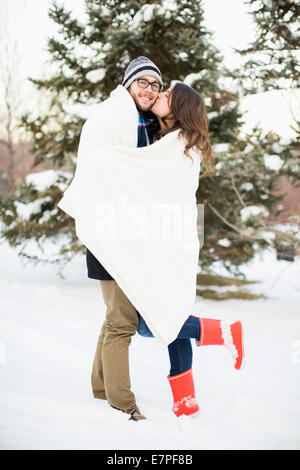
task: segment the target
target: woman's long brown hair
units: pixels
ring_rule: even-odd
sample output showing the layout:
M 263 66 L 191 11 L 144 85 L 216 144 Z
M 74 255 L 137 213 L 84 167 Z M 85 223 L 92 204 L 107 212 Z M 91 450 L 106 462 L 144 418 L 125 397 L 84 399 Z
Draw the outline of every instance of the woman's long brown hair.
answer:
M 209 136 L 209 125 L 205 103 L 198 93 L 194 89 L 187 85 L 179 82 L 170 90 L 169 103 L 171 115 L 176 121 L 173 127 L 159 131 L 159 136 L 163 136 L 170 132 L 179 129 L 179 136 L 184 138 L 186 141 L 185 151 L 184 152 L 186 156 L 192 159 L 188 151 L 192 149 L 201 154 L 203 162 L 206 168 L 205 174 L 212 173 L 213 169 L 214 158 L 212 152 Z

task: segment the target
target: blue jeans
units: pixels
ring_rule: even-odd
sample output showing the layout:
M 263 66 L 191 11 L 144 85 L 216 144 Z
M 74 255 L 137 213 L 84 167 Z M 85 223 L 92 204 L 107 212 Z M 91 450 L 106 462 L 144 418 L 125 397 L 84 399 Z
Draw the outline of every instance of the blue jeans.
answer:
M 192 364 L 192 350 L 191 339 L 195 339 L 200 342 L 200 324 L 199 319 L 193 316 L 189 316 L 180 331 L 176 339 L 168 345 L 168 349 L 170 362 L 170 372 L 169 376 L 175 376 L 191 368 Z M 142 336 L 147 337 L 153 337 L 152 333 L 149 329 L 145 321 L 138 312 L 139 324 L 137 332 Z

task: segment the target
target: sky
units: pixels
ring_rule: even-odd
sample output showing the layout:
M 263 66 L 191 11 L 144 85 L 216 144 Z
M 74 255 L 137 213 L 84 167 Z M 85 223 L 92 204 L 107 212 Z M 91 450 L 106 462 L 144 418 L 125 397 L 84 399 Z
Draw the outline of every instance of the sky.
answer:
M 7 15 L 6 22 L 12 38 L 17 35 L 21 58 L 20 73 L 20 80 L 24 83 L 29 76 L 36 77 L 47 76 L 51 67 L 48 62 L 49 56 L 46 50 L 47 38 L 55 33 L 55 26 L 48 16 L 48 11 L 50 4 L 50 0 L 0 0 L 0 13 Z M 240 65 L 239 56 L 233 52 L 233 48 L 243 48 L 254 39 L 255 35 L 254 23 L 243 0 L 203 0 L 207 28 L 214 33 L 214 43 L 223 54 L 225 64 L 232 68 Z M 243 111 L 248 110 L 247 122 L 245 126 L 245 131 L 258 123 L 267 130 L 274 130 L 287 139 L 294 134 L 290 127 L 292 118 L 300 104 L 300 95 L 295 96 L 285 92 L 270 92 L 249 97 L 242 100 L 241 107 Z M 84 0 L 60 0 L 66 7 L 72 11 L 73 15 L 80 18 L 84 15 Z M 24 112 L 34 105 L 34 94 L 31 88 L 27 86 L 27 103 L 24 99 Z

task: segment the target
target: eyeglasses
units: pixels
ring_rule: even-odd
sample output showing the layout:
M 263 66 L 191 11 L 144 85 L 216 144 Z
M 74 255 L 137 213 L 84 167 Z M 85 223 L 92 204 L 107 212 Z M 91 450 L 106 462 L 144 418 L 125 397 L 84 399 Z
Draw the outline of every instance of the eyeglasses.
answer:
M 157 82 L 149 82 L 148 80 L 144 79 L 135 79 L 135 81 L 137 81 L 139 87 L 144 89 L 148 88 L 149 84 L 151 87 L 152 91 L 158 92 L 160 89 L 160 84 Z

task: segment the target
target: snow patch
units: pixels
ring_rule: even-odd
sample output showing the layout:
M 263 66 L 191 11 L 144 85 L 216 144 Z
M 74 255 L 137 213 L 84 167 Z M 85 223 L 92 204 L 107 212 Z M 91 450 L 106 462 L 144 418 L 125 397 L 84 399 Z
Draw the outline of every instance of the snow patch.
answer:
M 56 208 L 52 210 L 48 210 L 44 211 L 42 217 L 39 218 L 39 224 L 45 223 L 46 222 L 54 215 L 58 213 L 58 209 Z
M 41 212 L 41 207 L 44 203 L 49 202 L 53 201 L 52 200 L 48 195 L 47 197 L 41 198 L 29 203 L 23 203 L 18 201 L 14 201 L 14 204 L 16 208 L 18 218 L 23 221 L 29 221 L 32 215 L 33 215 L 37 214 Z
M 175 0 L 163 0 L 160 5 L 158 4 L 147 4 L 143 5 L 139 11 L 135 14 L 129 27 L 130 31 L 134 31 L 140 28 L 143 23 L 147 23 L 151 21 L 155 15 L 162 16 L 166 19 L 171 19 L 172 15 L 177 9 L 177 4 Z
M 231 241 L 229 239 L 225 238 L 221 239 L 218 242 L 219 245 L 225 247 L 229 247 L 231 245 Z
M 240 212 L 241 218 L 242 221 L 245 222 L 250 218 L 252 217 L 263 216 L 267 217 L 269 214 L 268 210 L 265 207 L 252 205 L 253 206 L 248 206 L 244 208 L 242 208 Z
M 219 153 L 228 152 L 230 147 L 228 143 L 219 143 L 212 146 L 212 149 L 214 153 Z
M 191 73 L 187 75 L 184 79 L 184 83 L 190 86 L 191 86 L 198 80 L 202 79 L 205 74 L 207 73 L 206 70 L 203 70 L 197 73 Z
M 274 171 L 279 171 L 283 165 L 284 163 L 284 161 L 277 155 L 264 155 L 264 163 L 266 167 L 266 168 L 270 169 Z
M 246 182 L 244 183 L 240 186 L 240 188 L 241 190 L 250 191 L 254 189 L 254 187 L 252 183 L 250 182 Z
M 68 185 L 70 180 L 72 177 L 71 173 L 59 170 L 59 171 L 54 170 L 50 169 L 51 170 L 46 170 L 41 172 L 28 174 L 25 180 L 27 184 L 32 184 L 38 192 L 42 192 L 46 190 L 50 187 L 55 185 L 59 187 L 63 192 Z M 68 181 L 65 183 L 57 181 L 62 177 Z
M 86 75 L 86 79 L 92 83 L 96 83 L 102 81 L 104 78 L 106 74 L 106 70 L 102 68 L 88 72 Z

